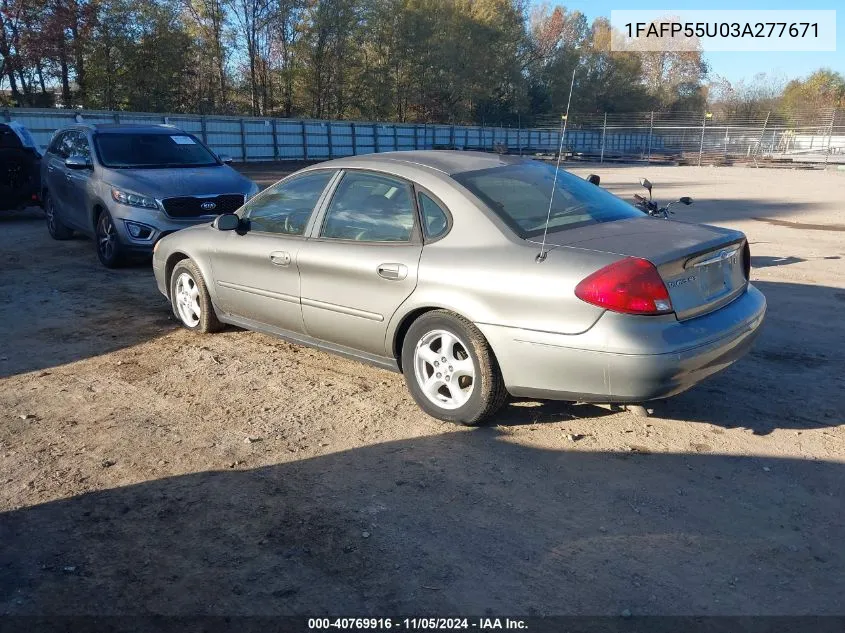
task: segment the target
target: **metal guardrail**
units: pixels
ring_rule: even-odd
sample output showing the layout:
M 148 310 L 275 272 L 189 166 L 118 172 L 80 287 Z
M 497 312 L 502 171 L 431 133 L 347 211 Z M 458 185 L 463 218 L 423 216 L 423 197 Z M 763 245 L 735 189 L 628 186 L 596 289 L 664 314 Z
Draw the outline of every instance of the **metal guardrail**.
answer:
M 499 127 L 318 120 L 138 113 L 107 111 L 14 108 L 1 111 L 3 120 L 17 120 L 29 129 L 42 149 L 46 148 L 54 132 L 75 122 L 100 123 L 170 124 L 199 137 L 216 153 L 230 155 L 237 161 L 318 160 L 385 151 L 446 148 L 493 151 L 506 149 L 512 153 L 556 152 L 560 141 L 559 131 L 550 129 L 519 129 Z

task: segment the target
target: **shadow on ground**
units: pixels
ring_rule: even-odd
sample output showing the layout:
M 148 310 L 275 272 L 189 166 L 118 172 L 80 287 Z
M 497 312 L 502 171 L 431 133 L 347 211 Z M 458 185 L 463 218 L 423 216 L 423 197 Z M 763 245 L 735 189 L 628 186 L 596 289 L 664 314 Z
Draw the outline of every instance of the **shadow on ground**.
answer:
M 149 260 L 133 262 L 123 268 L 112 270 L 104 268 L 97 259 L 93 242 L 83 236 L 60 242 L 51 240 L 44 225 L 43 213 L 36 209 L 22 212 L 0 214 L 3 248 L 0 252 L 3 280 L 0 286 L 0 320 L 4 325 L 4 340 L 0 355 L 0 378 L 80 360 L 144 342 L 175 328 L 177 324 L 172 320 L 166 299 L 158 293 Z
M 838 614 L 845 583 L 843 464 L 715 455 L 560 452 L 515 445 L 489 428 L 376 445 L 301 461 L 242 471 L 199 472 L 84 495 L 0 514 L 0 614 L 68 614 L 378 614 L 394 613 L 618 614 L 627 609 L 636 614 Z

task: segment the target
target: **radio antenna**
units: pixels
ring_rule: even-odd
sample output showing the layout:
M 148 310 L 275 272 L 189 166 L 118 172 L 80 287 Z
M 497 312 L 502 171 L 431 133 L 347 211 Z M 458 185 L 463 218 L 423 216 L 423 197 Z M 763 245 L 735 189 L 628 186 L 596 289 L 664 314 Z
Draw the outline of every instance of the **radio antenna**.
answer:
M 535 260 L 538 264 L 546 259 L 547 253 L 545 246 L 552 207 L 556 189 L 556 184 L 561 160 L 564 141 L 570 108 L 575 76 L 580 59 L 579 59 L 573 70 L 569 94 L 567 103 L 566 112 L 563 119 L 559 148 L 553 182 L 546 222 L 544 228 L 542 243 L 540 253 L 536 256 Z

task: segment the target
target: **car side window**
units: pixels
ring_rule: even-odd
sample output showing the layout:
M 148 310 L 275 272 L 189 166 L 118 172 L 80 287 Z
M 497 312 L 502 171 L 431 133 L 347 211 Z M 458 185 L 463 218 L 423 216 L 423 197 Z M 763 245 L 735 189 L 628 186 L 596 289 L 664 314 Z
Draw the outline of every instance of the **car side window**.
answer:
M 53 140 L 50 146 L 49 151 L 60 158 L 64 159 L 68 158 L 70 154 L 68 152 L 71 146 L 71 142 L 70 140 L 72 133 L 68 131 L 58 134 Z
M 427 239 L 435 239 L 445 234 L 448 229 L 448 216 L 441 206 L 430 197 L 421 191 L 418 195 L 424 234 Z
M 75 132 L 73 135 L 73 143 L 71 156 L 80 156 L 88 160 L 91 160 L 91 149 L 87 138 L 85 134 L 81 132 Z
M 345 174 L 331 200 L 321 232 L 321 237 L 335 239 L 376 242 L 410 242 L 413 231 L 415 210 L 410 185 L 398 179 L 369 173 L 350 172 Z
M 316 204 L 334 172 L 330 171 L 320 171 L 306 174 L 272 186 L 254 198 L 244 206 L 242 217 L 249 219 L 250 230 L 291 235 L 302 235 Z

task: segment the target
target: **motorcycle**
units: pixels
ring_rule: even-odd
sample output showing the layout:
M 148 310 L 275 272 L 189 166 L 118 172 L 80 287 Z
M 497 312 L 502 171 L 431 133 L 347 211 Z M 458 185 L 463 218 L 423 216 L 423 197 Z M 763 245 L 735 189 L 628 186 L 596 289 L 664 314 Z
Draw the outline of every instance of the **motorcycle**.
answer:
M 650 216 L 663 218 L 668 220 L 670 214 L 676 213 L 670 210 L 671 206 L 679 203 L 687 206 L 692 204 L 693 200 L 687 196 L 681 197 L 679 200 L 668 203 L 665 207 L 660 207 L 657 202 L 652 199 L 652 183 L 644 178 L 640 178 L 640 185 L 648 191 L 649 195 L 648 199 L 638 194 L 634 194 L 634 203 L 636 207 L 644 213 Z
M 676 204 L 691 205 L 693 202 L 692 198 L 685 196 L 676 201 L 670 202 L 664 207 L 660 207 L 657 202 L 652 200 L 652 183 L 644 178 L 640 178 L 640 185 L 648 191 L 649 195 L 648 199 L 638 194 L 634 194 L 634 203 L 636 207 L 644 213 L 652 217 L 659 217 L 668 220 L 670 214 L 674 215 L 675 212 L 669 210 L 672 205 Z M 600 186 L 600 177 L 595 174 L 589 174 L 585 179 L 592 184 L 596 186 Z

